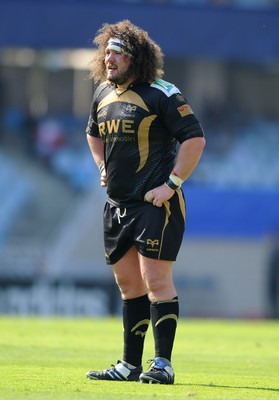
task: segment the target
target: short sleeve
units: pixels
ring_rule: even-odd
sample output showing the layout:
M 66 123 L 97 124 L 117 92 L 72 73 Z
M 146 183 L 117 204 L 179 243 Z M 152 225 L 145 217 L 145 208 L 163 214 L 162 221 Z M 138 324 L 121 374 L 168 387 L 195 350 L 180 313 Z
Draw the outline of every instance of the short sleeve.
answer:
M 192 110 L 185 97 L 180 93 L 176 93 L 169 97 L 165 96 L 163 100 L 162 110 L 161 117 L 162 121 L 172 135 L 181 143 L 186 140 L 195 137 L 203 137 L 204 133 L 200 123 L 194 114 Z

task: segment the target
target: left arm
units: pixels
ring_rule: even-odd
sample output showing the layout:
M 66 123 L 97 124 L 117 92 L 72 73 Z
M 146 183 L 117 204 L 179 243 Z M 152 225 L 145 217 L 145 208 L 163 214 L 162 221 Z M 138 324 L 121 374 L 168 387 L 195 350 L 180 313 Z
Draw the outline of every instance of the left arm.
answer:
M 196 167 L 200 159 L 205 145 L 205 141 L 204 137 L 194 137 L 184 141 L 180 146 L 172 173 L 184 181 L 189 178 L 192 173 Z M 156 207 L 161 207 L 164 202 L 170 199 L 176 191 L 164 184 L 160 186 L 151 190 L 146 193 L 144 199 L 149 202 L 152 202 Z
M 190 176 L 196 167 L 201 157 L 205 144 L 205 137 L 195 137 L 185 141 L 180 145 L 176 160 L 176 162 L 172 172 L 175 175 L 179 177 L 184 181 Z

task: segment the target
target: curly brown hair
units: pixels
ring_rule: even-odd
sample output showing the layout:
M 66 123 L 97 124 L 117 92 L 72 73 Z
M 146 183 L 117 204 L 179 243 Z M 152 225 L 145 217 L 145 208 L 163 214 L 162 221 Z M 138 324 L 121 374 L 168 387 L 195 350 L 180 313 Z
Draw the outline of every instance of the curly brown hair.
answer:
M 113 24 L 104 23 L 98 31 L 93 43 L 97 45 L 98 49 L 96 55 L 92 61 L 90 77 L 97 83 L 101 82 L 106 80 L 106 73 L 104 61 L 105 55 L 105 50 L 109 39 L 115 37 L 121 39 L 129 47 L 133 49 L 132 70 L 138 81 L 145 82 L 153 82 L 154 80 L 162 77 L 164 73 L 163 66 L 164 65 L 163 58 L 164 56 L 160 47 L 149 37 L 148 33 L 126 19 Z

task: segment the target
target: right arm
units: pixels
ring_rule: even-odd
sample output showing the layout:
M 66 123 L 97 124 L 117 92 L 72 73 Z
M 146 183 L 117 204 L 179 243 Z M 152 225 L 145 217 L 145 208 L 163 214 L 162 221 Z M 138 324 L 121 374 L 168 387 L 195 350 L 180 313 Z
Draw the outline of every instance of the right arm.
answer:
M 87 138 L 88 144 L 94 160 L 100 171 L 101 175 L 100 180 L 101 178 L 101 186 L 104 187 L 106 186 L 106 172 L 105 168 L 101 168 L 101 166 L 104 162 L 104 146 L 102 141 L 101 138 L 92 136 L 88 134 L 87 133 Z

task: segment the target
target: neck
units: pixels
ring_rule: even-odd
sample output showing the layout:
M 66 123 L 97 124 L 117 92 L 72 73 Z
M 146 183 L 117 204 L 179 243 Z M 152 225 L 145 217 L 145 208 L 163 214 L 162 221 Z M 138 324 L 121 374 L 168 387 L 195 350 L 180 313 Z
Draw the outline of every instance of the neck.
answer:
M 128 80 L 124 83 L 120 85 L 116 85 L 117 91 L 121 92 L 125 91 L 134 80 L 134 78 L 132 78 Z

